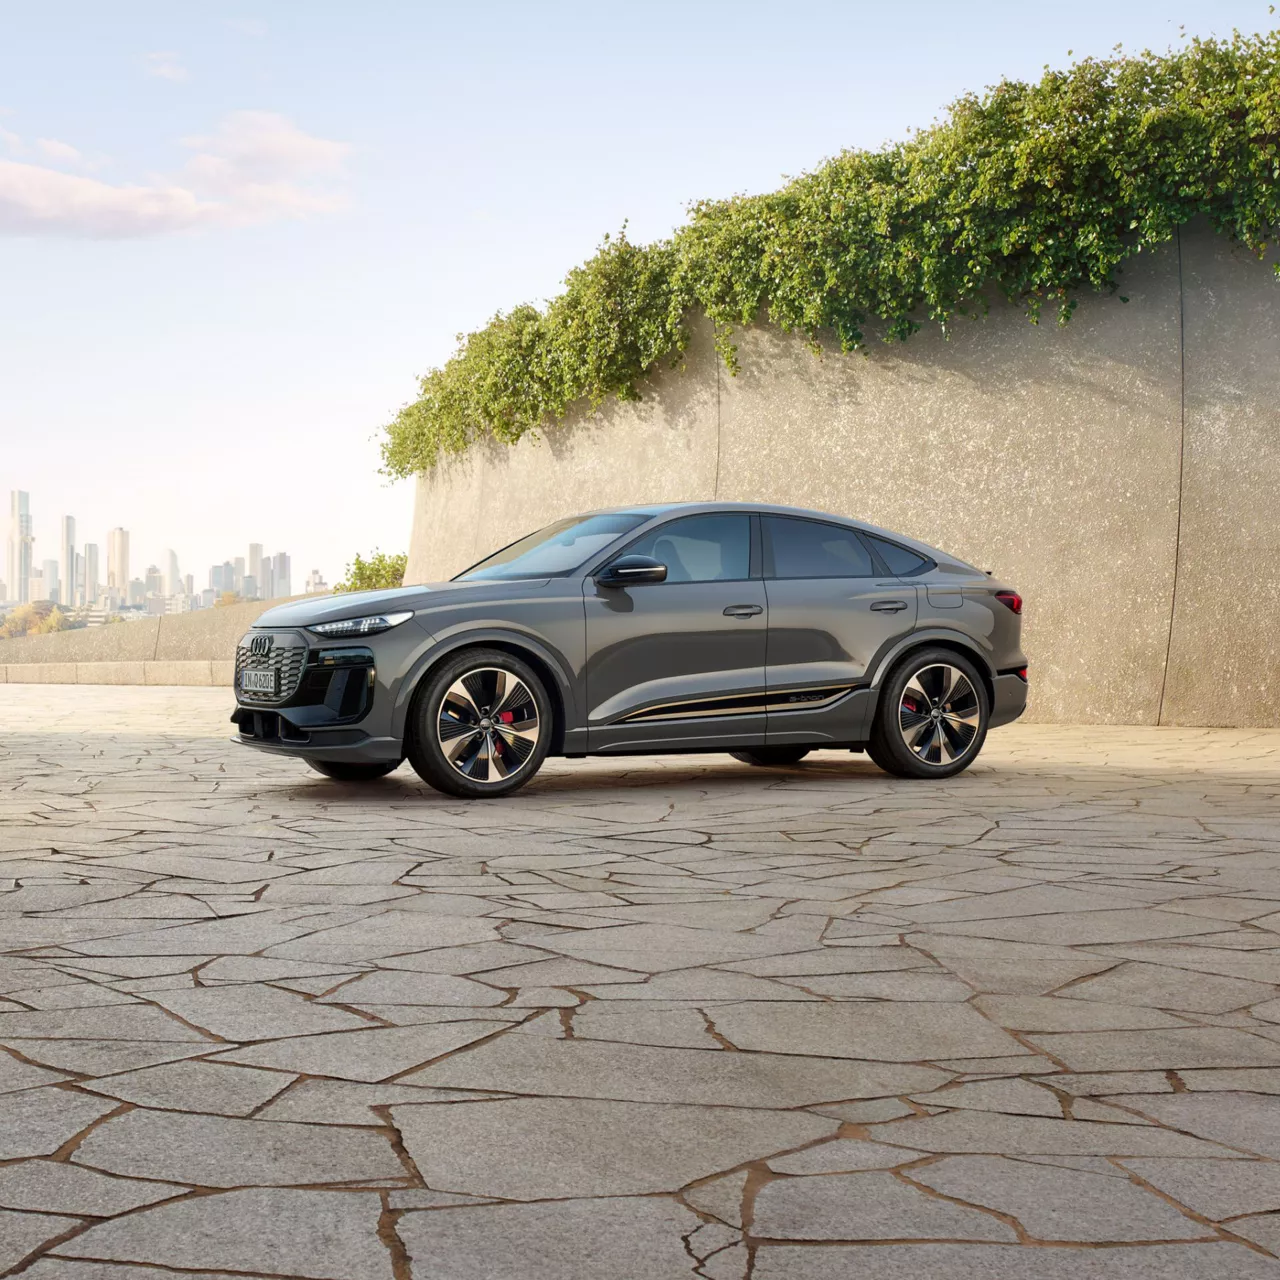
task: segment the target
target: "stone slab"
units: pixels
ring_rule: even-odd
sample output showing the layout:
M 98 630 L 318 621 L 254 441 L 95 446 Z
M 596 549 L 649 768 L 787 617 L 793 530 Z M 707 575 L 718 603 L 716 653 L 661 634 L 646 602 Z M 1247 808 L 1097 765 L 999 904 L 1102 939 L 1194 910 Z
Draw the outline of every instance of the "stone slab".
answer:
M 410 1154 L 430 1187 L 466 1194 L 528 1200 L 564 1197 L 634 1195 L 672 1192 L 690 1182 L 833 1134 L 837 1122 L 798 1112 L 549 1098 L 514 1099 L 440 1106 L 392 1107 L 392 1116 Z

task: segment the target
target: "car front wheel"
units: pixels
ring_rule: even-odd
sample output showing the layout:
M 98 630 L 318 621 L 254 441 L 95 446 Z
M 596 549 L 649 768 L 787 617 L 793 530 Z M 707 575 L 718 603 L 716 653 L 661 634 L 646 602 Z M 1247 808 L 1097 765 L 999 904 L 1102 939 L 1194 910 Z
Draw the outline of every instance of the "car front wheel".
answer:
M 416 702 L 408 750 L 409 762 L 424 781 L 443 793 L 468 798 L 494 798 L 510 794 L 532 780 L 548 753 L 553 726 L 551 701 L 542 681 L 528 664 L 501 650 L 471 649 L 444 663 L 431 675 Z
M 883 686 L 867 751 L 874 762 L 887 773 L 906 778 L 946 778 L 962 772 L 975 760 L 984 742 L 990 716 L 986 686 L 973 663 L 951 649 L 935 648 L 910 655 L 892 671 Z

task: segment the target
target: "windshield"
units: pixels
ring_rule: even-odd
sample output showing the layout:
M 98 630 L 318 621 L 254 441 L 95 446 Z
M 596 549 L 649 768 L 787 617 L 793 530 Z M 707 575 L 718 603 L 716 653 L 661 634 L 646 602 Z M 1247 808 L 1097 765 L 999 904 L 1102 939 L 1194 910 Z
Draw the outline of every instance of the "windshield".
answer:
M 457 576 L 454 580 L 505 579 L 562 576 L 572 572 L 619 537 L 645 522 L 650 517 L 634 513 L 609 513 L 567 518 L 515 542 Z

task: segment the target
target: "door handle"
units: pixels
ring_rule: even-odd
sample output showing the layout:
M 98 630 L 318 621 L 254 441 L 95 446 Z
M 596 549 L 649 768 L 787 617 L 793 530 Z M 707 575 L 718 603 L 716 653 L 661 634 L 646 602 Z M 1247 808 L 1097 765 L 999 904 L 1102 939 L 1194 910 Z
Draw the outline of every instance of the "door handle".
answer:
M 726 607 L 723 611 L 724 616 L 739 618 L 746 618 L 758 615 L 763 612 L 763 607 L 757 604 L 741 604 Z
M 900 600 L 876 600 L 870 605 L 870 609 L 877 612 L 894 613 L 904 610 L 908 607 L 907 602 Z

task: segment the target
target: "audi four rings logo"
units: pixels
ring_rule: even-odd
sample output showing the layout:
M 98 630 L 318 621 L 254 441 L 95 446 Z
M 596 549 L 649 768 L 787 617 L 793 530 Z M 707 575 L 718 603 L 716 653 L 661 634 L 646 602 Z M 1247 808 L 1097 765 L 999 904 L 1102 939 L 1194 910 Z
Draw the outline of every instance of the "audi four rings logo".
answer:
M 256 635 L 251 639 L 250 650 L 253 655 L 257 657 L 264 657 L 268 655 L 273 645 L 273 637 L 269 635 Z

